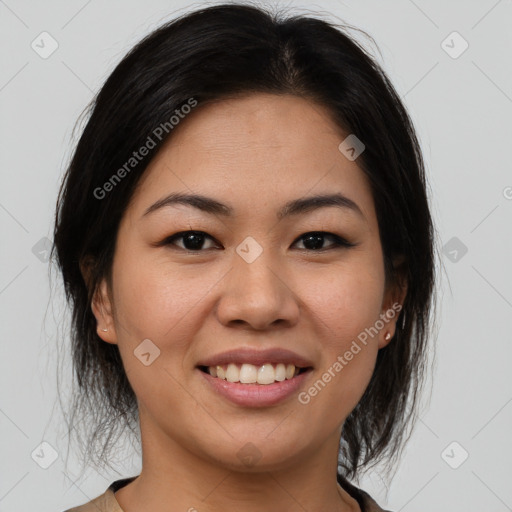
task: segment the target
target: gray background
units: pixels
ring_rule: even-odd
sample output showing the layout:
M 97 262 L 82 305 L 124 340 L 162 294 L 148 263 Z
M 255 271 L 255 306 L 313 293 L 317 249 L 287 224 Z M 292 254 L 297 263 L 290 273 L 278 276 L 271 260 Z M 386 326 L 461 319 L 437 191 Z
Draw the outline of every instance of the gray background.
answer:
M 431 203 L 443 252 L 441 256 L 436 366 L 429 405 L 427 388 L 425 406 L 390 487 L 386 489 L 377 471 L 364 478 L 360 484 L 383 506 L 394 511 L 512 511 L 511 454 L 512 387 L 510 378 L 512 310 L 512 190 L 511 155 L 512 73 L 512 1 L 360 1 L 304 3 L 293 1 L 269 4 L 316 12 L 324 10 L 373 35 L 382 53 L 377 58 L 391 78 L 411 114 L 422 143 L 431 187 Z M 44 237 L 51 239 L 52 216 L 58 185 L 73 145 L 72 130 L 76 119 L 125 52 L 144 35 L 164 21 L 204 3 L 150 0 L 143 1 L 53 0 L 39 2 L 0 0 L 0 45 L 1 171 L 0 210 L 1 240 L 0 297 L 2 353 L 0 404 L 1 448 L 0 511 L 60 511 L 101 494 L 113 479 L 137 474 L 141 462 L 126 449 L 118 474 L 89 471 L 79 480 L 72 455 L 65 470 L 66 436 L 56 401 L 57 340 L 65 326 L 66 313 L 59 280 L 50 287 Z M 58 44 L 57 50 L 45 60 L 39 53 L 51 49 L 51 40 L 40 34 L 46 30 Z M 450 34 L 456 30 L 470 46 L 457 59 L 452 57 L 463 48 L 463 40 Z M 70 379 L 70 362 L 64 359 L 63 376 Z M 56 451 L 56 460 L 46 469 L 40 466 L 52 462 L 52 447 Z M 69 379 L 60 386 L 65 395 L 69 390 Z M 30 46 L 38 44 L 38 53 Z

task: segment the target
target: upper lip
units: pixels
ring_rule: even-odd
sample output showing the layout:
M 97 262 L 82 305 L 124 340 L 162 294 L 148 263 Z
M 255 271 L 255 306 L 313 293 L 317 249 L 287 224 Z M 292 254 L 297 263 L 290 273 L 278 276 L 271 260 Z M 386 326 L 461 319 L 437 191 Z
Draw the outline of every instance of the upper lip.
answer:
M 207 358 L 198 363 L 198 366 L 223 366 L 231 363 L 236 364 L 251 364 L 257 366 L 261 366 L 265 364 L 292 364 L 299 368 L 304 368 L 311 367 L 312 363 L 307 359 L 289 350 L 281 348 L 273 348 L 262 350 L 258 350 L 247 348 L 241 348 L 220 353 Z

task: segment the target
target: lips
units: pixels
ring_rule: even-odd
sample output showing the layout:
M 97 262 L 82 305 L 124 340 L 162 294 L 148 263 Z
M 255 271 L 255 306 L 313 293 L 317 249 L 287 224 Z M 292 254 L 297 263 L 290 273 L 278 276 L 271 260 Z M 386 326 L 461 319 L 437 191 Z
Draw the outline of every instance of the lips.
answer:
M 214 355 L 201 360 L 196 366 L 200 368 L 222 366 L 226 366 L 230 364 L 235 364 L 240 365 L 245 364 L 249 364 L 260 367 L 266 364 L 276 365 L 281 363 L 285 365 L 292 364 L 299 369 L 304 368 L 309 368 L 313 366 L 312 362 L 306 358 L 292 351 L 281 348 L 274 348 L 262 350 L 257 350 L 245 348 L 241 348 Z
M 218 396 L 240 407 L 253 408 L 262 408 L 275 406 L 289 400 L 306 386 L 307 381 L 312 373 L 311 370 L 305 370 L 304 372 L 283 381 L 262 385 L 258 383 L 254 384 L 246 384 L 238 382 L 231 382 L 215 377 L 204 371 L 196 371 L 205 384 Z
M 202 359 L 197 366 L 197 370 L 211 390 L 238 406 L 247 407 L 269 407 L 285 401 L 298 392 L 312 372 L 313 366 L 312 362 L 307 358 L 287 349 L 275 348 L 260 350 L 242 348 L 221 353 Z

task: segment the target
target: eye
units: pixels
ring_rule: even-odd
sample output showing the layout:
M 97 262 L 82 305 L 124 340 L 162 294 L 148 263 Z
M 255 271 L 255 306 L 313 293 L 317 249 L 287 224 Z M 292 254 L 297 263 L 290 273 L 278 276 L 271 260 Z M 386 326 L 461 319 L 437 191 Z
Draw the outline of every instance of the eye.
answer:
M 163 240 L 159 245 L 173 245 L 189 251 L 201 251 L 204 249 L 218 248 L 220 244 L 217 243 L 214 238 L 202 231 L 190 230 L 177 233 Z M 302 250 L 311 250 L 317 252 L 344 247 L 352 247 L 356 245 L 335 234 L 320 231 L 306 233 L 300 236 L 294 244 L 302 243 L 303 247 L 297 247 Z M 331 241 L 328 247 L 323 246 L 327 239 Z M 207 244 L 208 240 L 210 245 Z
M 176 245 L 186 250 L 193 251 L 199 251 L 203 249 L 208 249 L 213 248 L 215 244 L 209 247 L 204 247 L 206 239 L 208 239 L 215 242 L 213 238 L 209 235 L 204 232 L 200 231 L 183 231 L 175 234 L 165 239 L 162 243 L 162 245 Z M 174 243 L 179 240 L 183 240 L 182 244 Z
M 338 247 L 352 247 L 356 244 L 351 243 L 339 236 L 332 233 L 318 231 L 320 232 L 309 232 L 302 235 L 298 240 L 303 242 L 303 247 L 299 247 L 299 249 L 312 250 L 323 250 L 334 249 Z M 327 247 L 322 246 L 327 239 L 332 241 L 331 245 Z

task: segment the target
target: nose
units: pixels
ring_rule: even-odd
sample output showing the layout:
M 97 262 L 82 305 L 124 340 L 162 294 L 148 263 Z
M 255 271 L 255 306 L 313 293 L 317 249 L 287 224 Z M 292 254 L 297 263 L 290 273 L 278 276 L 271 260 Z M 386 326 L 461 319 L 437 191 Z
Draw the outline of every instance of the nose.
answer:
M 299 321 L 300 305 L 293 287 L 290 276 L 286 274 L 283 268 L 263 252 L 255 261 L 248 263 L 234 253 L 233 268 L 222 281 L 223 285 L 222 291 L 216 307 L 216 314 L 219 322 L 226 326 L 232 327 L 237 325 L 248 329 L 265 330 L 286 327 L 291 327 Z

